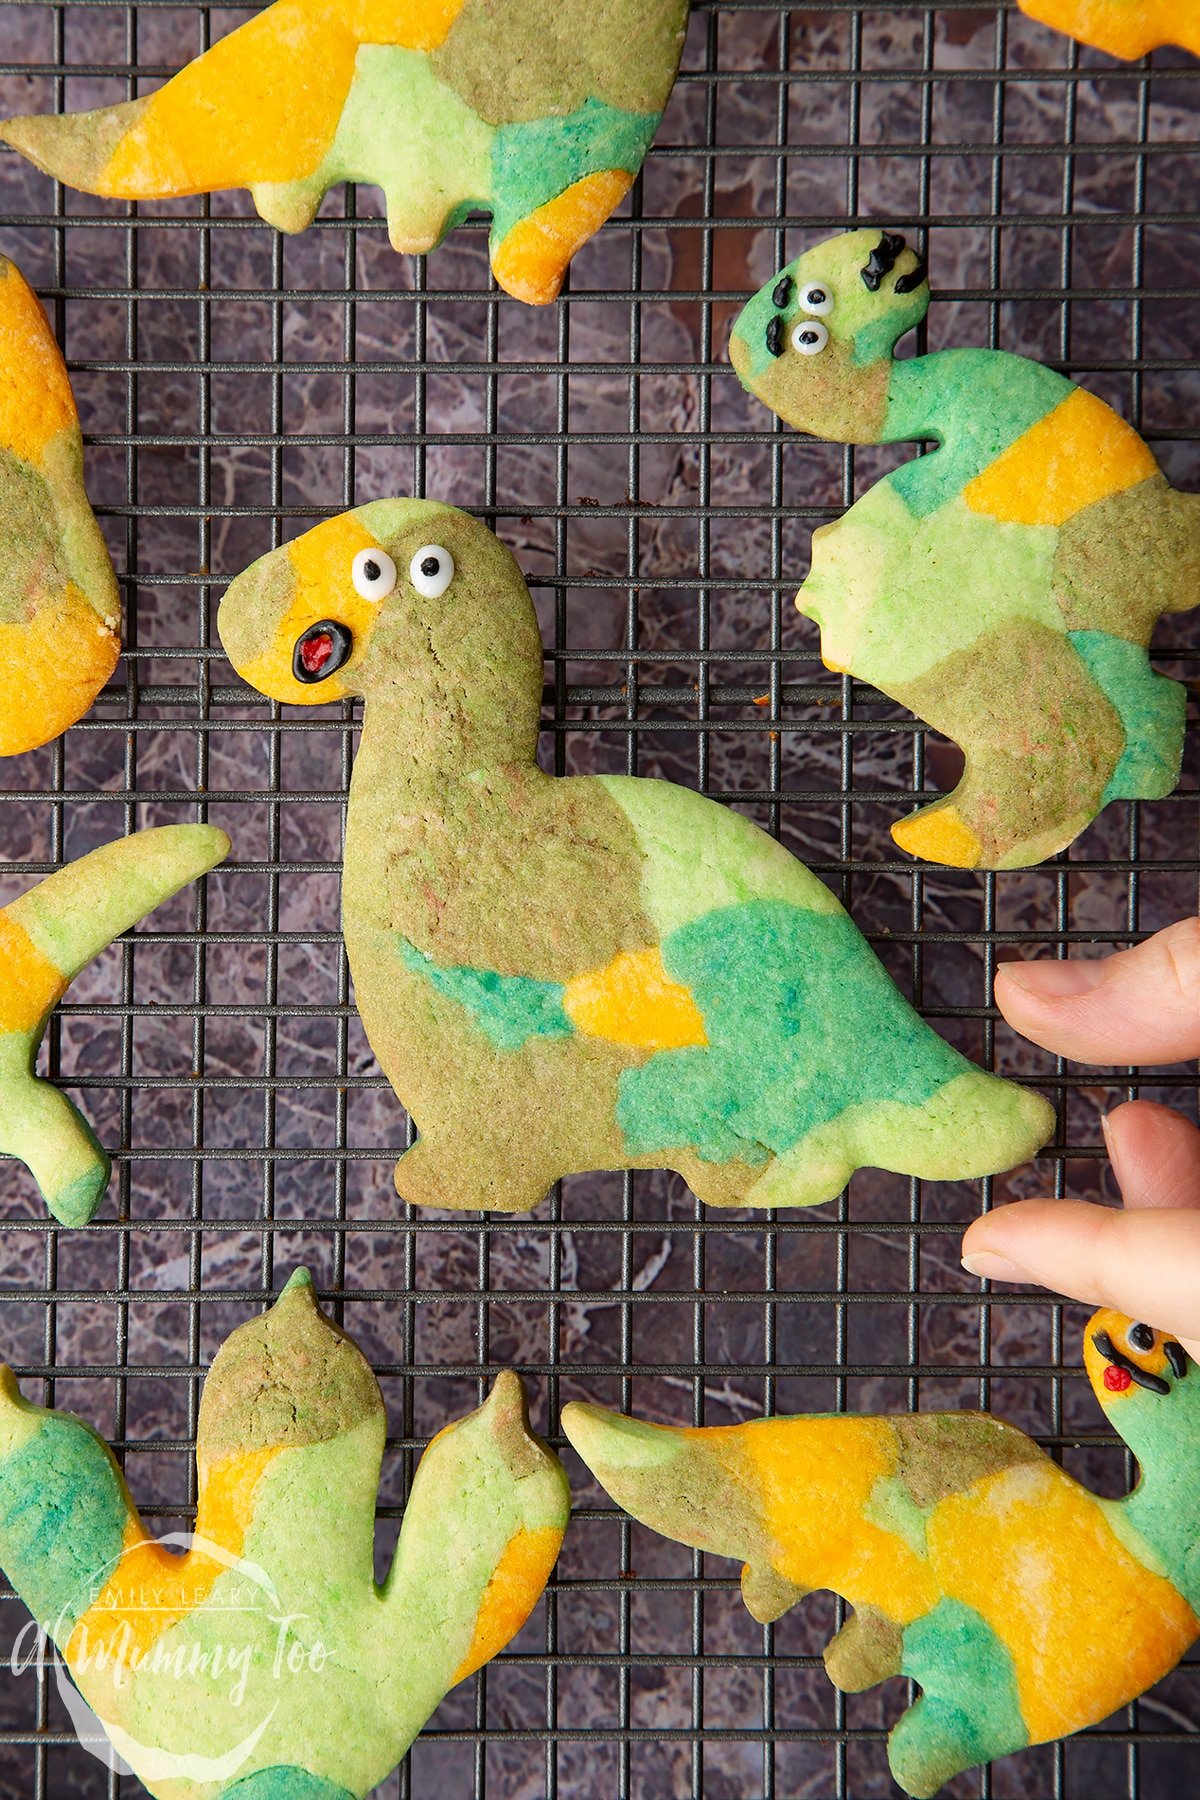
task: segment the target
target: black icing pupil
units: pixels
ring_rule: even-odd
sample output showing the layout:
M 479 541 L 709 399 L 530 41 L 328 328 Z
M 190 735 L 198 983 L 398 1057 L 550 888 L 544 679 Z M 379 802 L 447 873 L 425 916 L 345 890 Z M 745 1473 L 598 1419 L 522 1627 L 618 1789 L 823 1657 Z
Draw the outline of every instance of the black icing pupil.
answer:
M 819 287 L 814 287 L 808 291 L 807 298 L 810 305 L 820 305 L 825 303 L 827 297 L 825 291 Z
M 819 341 L 817 333 L 810 329 L 801 333 L 801 342 L 808 344 L 813 344 Z
M 367 581 L 372 583 L 378 580 L 382 573 L 380 565 L 376 562 L 372 560 L 367 560 L 363 566 L 363 572 Z
M 440 570 L 440 559 L 434 556 L 428 556 L 422 560 L 420 567 L 422 574 L 428 578 L 436 577 Z
M 1141 1352 L 1145 1352 L 1153 1348 L 1155 1335 L 1151 1327 L 1143 1323 L 1135 1323 L 1130 1328 L 1128 1334 L 1128 1341 L 1133 1348 Z

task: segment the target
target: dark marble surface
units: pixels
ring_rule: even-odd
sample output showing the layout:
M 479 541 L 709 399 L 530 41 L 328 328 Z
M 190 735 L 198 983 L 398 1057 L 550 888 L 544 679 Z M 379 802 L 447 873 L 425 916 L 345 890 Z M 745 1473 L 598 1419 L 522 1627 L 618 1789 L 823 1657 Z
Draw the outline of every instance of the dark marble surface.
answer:
M 993 961 L 1059 934 L 1152 929 L 1196 907 L 1196 743 L 1171 801 L 1109 810 L 1060 867 L 984 878 L 901 867 L 886 832 L 914 784 L 918 736 L 897 709 L 848 695 L 818 662 L 815 630 L 792 608 L 813 526 L 879 475 L 883 455 L 778 438 L 724 363 L 725 333 L 742 296 L 849 214 L 905 225 L 926 212 L 936 287 L 929 344 L 989 342 L 1062 361 L 1142 424 L 1177 482 L 1200 488 L 1199 235 L 1172 217 L 1195 209 L 1200 70 L 1166 53 L 1144 80 L 989 5 L 863 9 L 832 0 L 786 14 L 769 5 L 695 12 L 682 81 L 645 172 L 636 231 L 617 223 L 576 260 L 569 301 L 542 313 L 488 295 L 483 230 L 461 230 L 420 269 L 389 252 L 373 192 L 329 196 L 318 229 L 284 241 L 255 221 L 242 194 L 140 209 L 65 195 L 8 154 L 0 158 L 0 244 L 48 296 L 65 341 L 89 440 L 88 478 L 126 584 L 130 651 L 110 696 L 58 746 L 6 764 L 0 794 L 0 898 L 50 862 L 137 826 L 206 814 L 234 835 L 232 863 L 209 881 L 204 914 L 184 896 L 80 979 L 50 1050 L 108 1143 L 126 1147 L 98 1226 L 52 1235 L 22 1171 L 0 1173 L 0 1341 L 33 1394 L 76 1409 L 125 1446 L 134 1491 L 176 1523 L 191 1494 L 186 1450 L 200 1369 L 261 1291 L 304 1260 L 383 1373 L 394 1434 L 383 1498 L 401 1503 L 414 1445 L 476 1398 L 478 1365 L 527 1367 L 541 1427 L 581 1394 L 669 1419 L 727 1423 L 774 1409 L 987 1405 L 1065 1449 L 1070 1467 L 1118 1493 L 1126 1473 L 1076 1372 L 1081 1313 L 1032 1299 L 981 1309 L 956 1244 L 982 1202 L 1064 1187 L 1113 1198 L 1098 1117 L 1125 1090 L 1101 1070 L 1067 1089 L 1064 1152 L 995 1183 L 921 1187 L 865 1171 L 842 1204 L 798 1221 L 735 1216 L 700 1236 L 684 1185 L 659 1176 L 576 1178 L 532 1219 L 397 1218 L 389 1167 L 406 1125 L 354 1018 L 337 932 L 341 810 L 353 725 L 335 709 L 273 721 L 234 688 L 211 624 L 224 581 L 315 512 L 414 487 L 490 514 L 534 580 L 548 648 L 547 767 L 671 776 L 741 802 L 836 886 L 901 983 L 954 1040 L 1007 1072 L 1052 1077 L 1051 1060 L 981 1021 Z M 739 1606 L 732 1574 L 609 1517 L 571 1458 L 580 1506 L 553 1592 L 508 1657 L 452 1695 L 386 1796 L 668 1800 L 892 1795 L 881 1737 L 903 1700 L 898 1685 L 839 1702 L 815 1660 L 835 1620 L 823 1596 L 763 1634 Z M 124 98 L 124 69 L 177 66 L 200 42 L 192 7 L 0 6 L 0 61 L 24 68 L 65 64 L 118 72 L 69 76 L 66 105 Z M 950 1796 L 1167 1800 L 1195 1789 L 1200 1750 L 1150 1739 L 1132 1762 L 1122 1717 L 1104 1742 L 1085 1737 L 953 1782 Z M 119 1790 L 77 1749 L 21 1741 L 64 1717 L 27 1676 L 0 1687 L 0 1795 L 97 1796 Z M 1200 1726 L 1195 1668 L 1176 1673 L 1136 1709 L 1141 1731 L 1174 1735 Z M 5 112 L 55 105 L 50 74 L 0 75 Z M 1195 1111 L 1194 1071 L 1175 1070 L 1141 1090 Z M 1193 675 L 1187 618 L 1162 631 L 1163 653 Z M 928 785 L 954 782 L 954 750 L 927 742 Z M 766 1715 L 780 1728 L 768 1788 L 759 1733 Z M 796 691 L 771 712 L 772 670 Z M 804 1732 L 857 1733 L 842 1749 Z M 215 10 L 213 37 L 244 15 Z M 772 1284 L 770 1307 L 738 1299 Z

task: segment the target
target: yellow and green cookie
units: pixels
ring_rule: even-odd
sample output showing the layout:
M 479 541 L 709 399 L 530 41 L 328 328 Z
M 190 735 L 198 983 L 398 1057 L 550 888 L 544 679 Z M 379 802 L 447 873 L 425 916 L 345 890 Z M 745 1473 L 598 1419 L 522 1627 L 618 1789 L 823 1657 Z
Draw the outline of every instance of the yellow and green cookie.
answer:
M 825 1650 L 826 1669 L 838 1688 L 856 1693 L 897 1674 L 918 1682 L 923 1694 L 890 1733 L 889 1761 L 897 1783 L 922 1800 L 964 1770 L 1103 1721 L 1168 1673 L 1200 1634 L 1200 1373 L 1177 1342 L 1113 1312 L 1099 1312 L 1085 1330 L 1085 1362 L 1096 1398 L 1140 1464 L 1141 1480 L 1125 1499 L 1102 1499 L 1078 1483 L 1022 1432 L 988 1415 L 967 1412 L 888 1416 L 811 1415 L 699 1430 L 654 1426 L 578 1402 L 564 1408 L 563 1430 L 603 1487 L 640 1523 L 698 1550 L 743 1560 L 742 1597 L 756 1620 L 773 1621 L 811 1590 L 830 1589 L 850 1604 L 854 1614 Z
M 350 790 L 343 885 L 344 928 L 359 1009 L 378 1059 L 422 1133 L 396 1170 L 399 1193 L 414 1204 L 513 1211 L 537 1205 L 561 1175 L 591 1169 L 674 1168 L 713 1205 L 798 1206 L 828 1201 L 867 1162 L 929 1178 L 963 1178 L 1013 1166 L 1047 1139 L 1053 1114 L 1043 1098 L 982 1072 L 929 1029 L 903 998 L 830 891 L 772 839 L 736 812 L 670 783 L 622 777 L 552 778 L 537 766 L 544 655 L 530 593 L 510 552 L 477 520 L 444 504 L 397 498 L 371 504 L 324 523 L 257 562 L 229 587 L 218 616 L 223 645 L 242 678 L 272 699 L 304 705 L 361 694 L 366 714 Z
M 569 1489 L 561 1464 L 530 1429 L 520 1379 L 506 1370 L 481 1409 L 439 1432 L 422 1458 L 410 1491 L 390 1572 L 380 1585 L 374 1580 L 375 1512 L 387 1428 L 377 1380 L 355 1343 L 320 1312 L 307 1272 L 297 1271 L 269 1312 L 237 1329 L 220 1350 L 203 1390 L 198 1424 L 196 1520 L 184 1547 L 148 1534 L 108 1446 L 81 1420 L 25 1402 L 9 1370 L 0 1368 L 0 1566 L 62 1658 L 114 1748 L 157 1800 L 360 1800 L 386 1779 L 448 1690 L 503 1649 L 530 1616 L 556 1560 L 569 1513 Z
M 1152 670 L 1147 648 L 1160 615 L 1193 608 L 1200 597 L 1200 497 L 1172 489 L 1139 434 L 1098 397 L 1036 361 L 996 350 L 958 349 L 897 360 L 895 344 L 925 317 L 931 298 L 924 262 L 898 234 L 870 229 L 842 234 L 807 252 L 760 290 L 735 321 L 729 355 L 744 385 L 785 421 L 805 432 L 856 445 L 932 440 L 940 447 L 882 477 L 841 519 L 813 533 L 812 567 L 796 605 L 819 624 L 825 664 L 868 681 L 963 747 L 966 772 L 954 792 L 893 827 L 896 843 L 915 856 L 960 867 L 1010 868 L 1034 864 L 1064 849 L 1110 800 L 1160 798 L 1176 787 L 1182 754 L 1187 690 Z
M 166 899 L 222 862 L 231 847 L 224 832 L 206 825 L 178 825 L 143 831 L 96 849 L 48 877 L 0 911 L 0 1153 L 18 1158 L 30 1169 L 53 1216 L 65 1225 L 83 1225 L 92 1218 L 108 1184 L 110 1163 L 86 1120 L 70 1100 L 35 1072 L 37 1054 L 51 1014 L 74 977 L 106 947 Z
M 87 712 L 115 667 L 120 651 L 120 599 L 109 555 L 83 486 L 81 429 L 65 365 L 41 305 L 14 264 L 0 256 L 0 756 L 16 755 L 53 740 Z
M 136 201 L 247 187 L 262 218 L 286 232 L 308 227 L 328 189 L 343 181 L 370 182 L 384 189 L 390 240 L 399 252 L 426 253 L 475 208 L 492 214 L 491 262 L 498 283 L 514 297 L 537 305 L 554 299 L 572 256 L 622 201 L 640 168 L 673 86 L 686 31 L 688 0 L 279 0 L 223 39 L 151 96 L 85 114 L 9 119 L 0 136 L 42 168 L 77 189 Z
M 1200 0 L 1017 0 L 1023 11 L 1033 18 L 1094 47 L 1125 59 L 1140 58 L 1162 45 L 1176 45 L 1200 54 Z

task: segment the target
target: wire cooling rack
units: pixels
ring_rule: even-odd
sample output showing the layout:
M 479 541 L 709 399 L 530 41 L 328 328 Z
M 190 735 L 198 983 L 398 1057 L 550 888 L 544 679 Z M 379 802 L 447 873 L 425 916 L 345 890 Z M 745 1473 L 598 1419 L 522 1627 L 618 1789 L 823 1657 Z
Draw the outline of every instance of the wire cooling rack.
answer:
M 772 1409 L 992 1405 L 1112 1493 L 1128 1473 L 1077 1375 L 1081 1312 L 973 1282 L 958 1268 L 957 1236 L 981 1205 L 1041 1190 L 1111 1195 L 1098 1115 L 1134 1091 L 1195 1111 L 1195 1071 L 1069 1071 L 1007 1035 L 988 1003 L 997 959 L 1129 940 L 1196 909 L 1196 753 L 1170 801 L 1112 807 L 1066 857 L 1035 871 L 988 877 L 915 868 L 892 850 L 887 823 L 955 776 L 954 753 L 867 689 L 821 669 L 814 630 L 792 608 L 812 529 L 876 479 L 893 453 L 820 446 L 776 431 L 724 362 L 726 329 L 742 298 L 799 247 L 859 220 L 913 228 L 927 243 L 938 291 L 926 342 L 1005 345 L 1069 368 L 1138 423 L 1179 485 L 1200 487 L 1199 64 L 1168 52 L 1132 70 L 1089 55 L 1004 8 L 695 1 L 682 77 L 629 208 L 576 261 L 562 302 L 534 313 L 489 287 L 483 225 L 463 227 L 427 262 L 392 256 L 373 192 L 336 193 L 307 235 L 287 241 L 258 224 L 241 195 L 132 209 L 67 193 L 7 155 L 0 164 L 0 241 L 46 297 L 85 418 L 89 485 L 121 571 L 129 624 L 117 684 L 62 742 L 3 767 L 0 898 L 96 843 L 146 824 L 205 817 L 230 829 L 235 851 L 208 886 L 165 907 L 76 984 L 48 1038 L 48 1062 L 118 1153 L 101 1219 L 83 1232 L 55 1229 L 16 1166 L 1 1169 L 0 1345 L 32 1397 L 81 1412 L 111 1439 L 158 1528 L 187 1528 L 199 1383 L 217 1344 L 302 1262 L 378 1368 L 391 1418 L 380 1537 L 390 1543 L 415 1458 L 437 1425 L 474 1404 L 499 1366 L 521 1367 L 551 1437 L 564 1399 L 583 1395 L 677 1422 L 729 1423 Z M 212 627 L 224 583 L 249 560 L 322 515 L 389 492 L 429 492 L 492 521 L 531 575 L 547 645 L 544 759 L 556 772 L 626 770 L 695 784 L 774 829 L 837 890 L 924 1014 L 972 1055 L 1059 1098 L 1061 1133 L 1038 1167 L 992 1183 L 927 1186 L 865 1171 L 840 1204 L 806 1215 L 703 1214 L 679 1181 L 654 1175 L 573 1178 L 532 1218 L 416 1217 L 396 1209 L 389 1173 L 406 1128 L 357 1024 L 337 924 L 340 829 L 356 724 L 350 710 L 270 711 L 233 679 Z M 572 1461 L 579 1512 L 546 1600 L 510 1652 L 451 1696 L 384 1795 L 488 1800 L 767 1800 L 890 1794 L 882 1737 L 904 1698 L 899 1688 L 839 1699 L 818 1664 L 836 1612 L 826 1596 L 763 1631 L 741 1610 L 732 1566 L 691 1556 L 620 1519 Z M 26 2 L 0 8 L 4 111 L 90 106 L 143 92 L 245 16 L 206 5 Z M 951 1795 L 1164 1799 L 1196 1788 L 1200 1687 L 1193 1664 L 1102 1729 L 955 1782 Z M 79 1750 L 52 1682 L 11 1673 L 0 1688 L 0 1793 L 21 1797 L 140 1793 Z M 1164 667 L 1195 676 L 1186 619 L 1162 635 Z M 7 1646 L 24 1615 L 2 1601 Z

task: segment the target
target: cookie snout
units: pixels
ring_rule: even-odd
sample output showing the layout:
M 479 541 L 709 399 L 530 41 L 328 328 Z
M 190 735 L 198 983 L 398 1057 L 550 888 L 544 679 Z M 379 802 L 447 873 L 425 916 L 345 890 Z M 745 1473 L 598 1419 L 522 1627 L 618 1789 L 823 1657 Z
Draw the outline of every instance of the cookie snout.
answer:
M 293 652 L 293 673 L 297 681 L 307 685 L 319 683 L 333 674 L 349 660 L 353 647 L 352 633 L 339 621 L 323 618 L 307 628 L 295 641 Z

